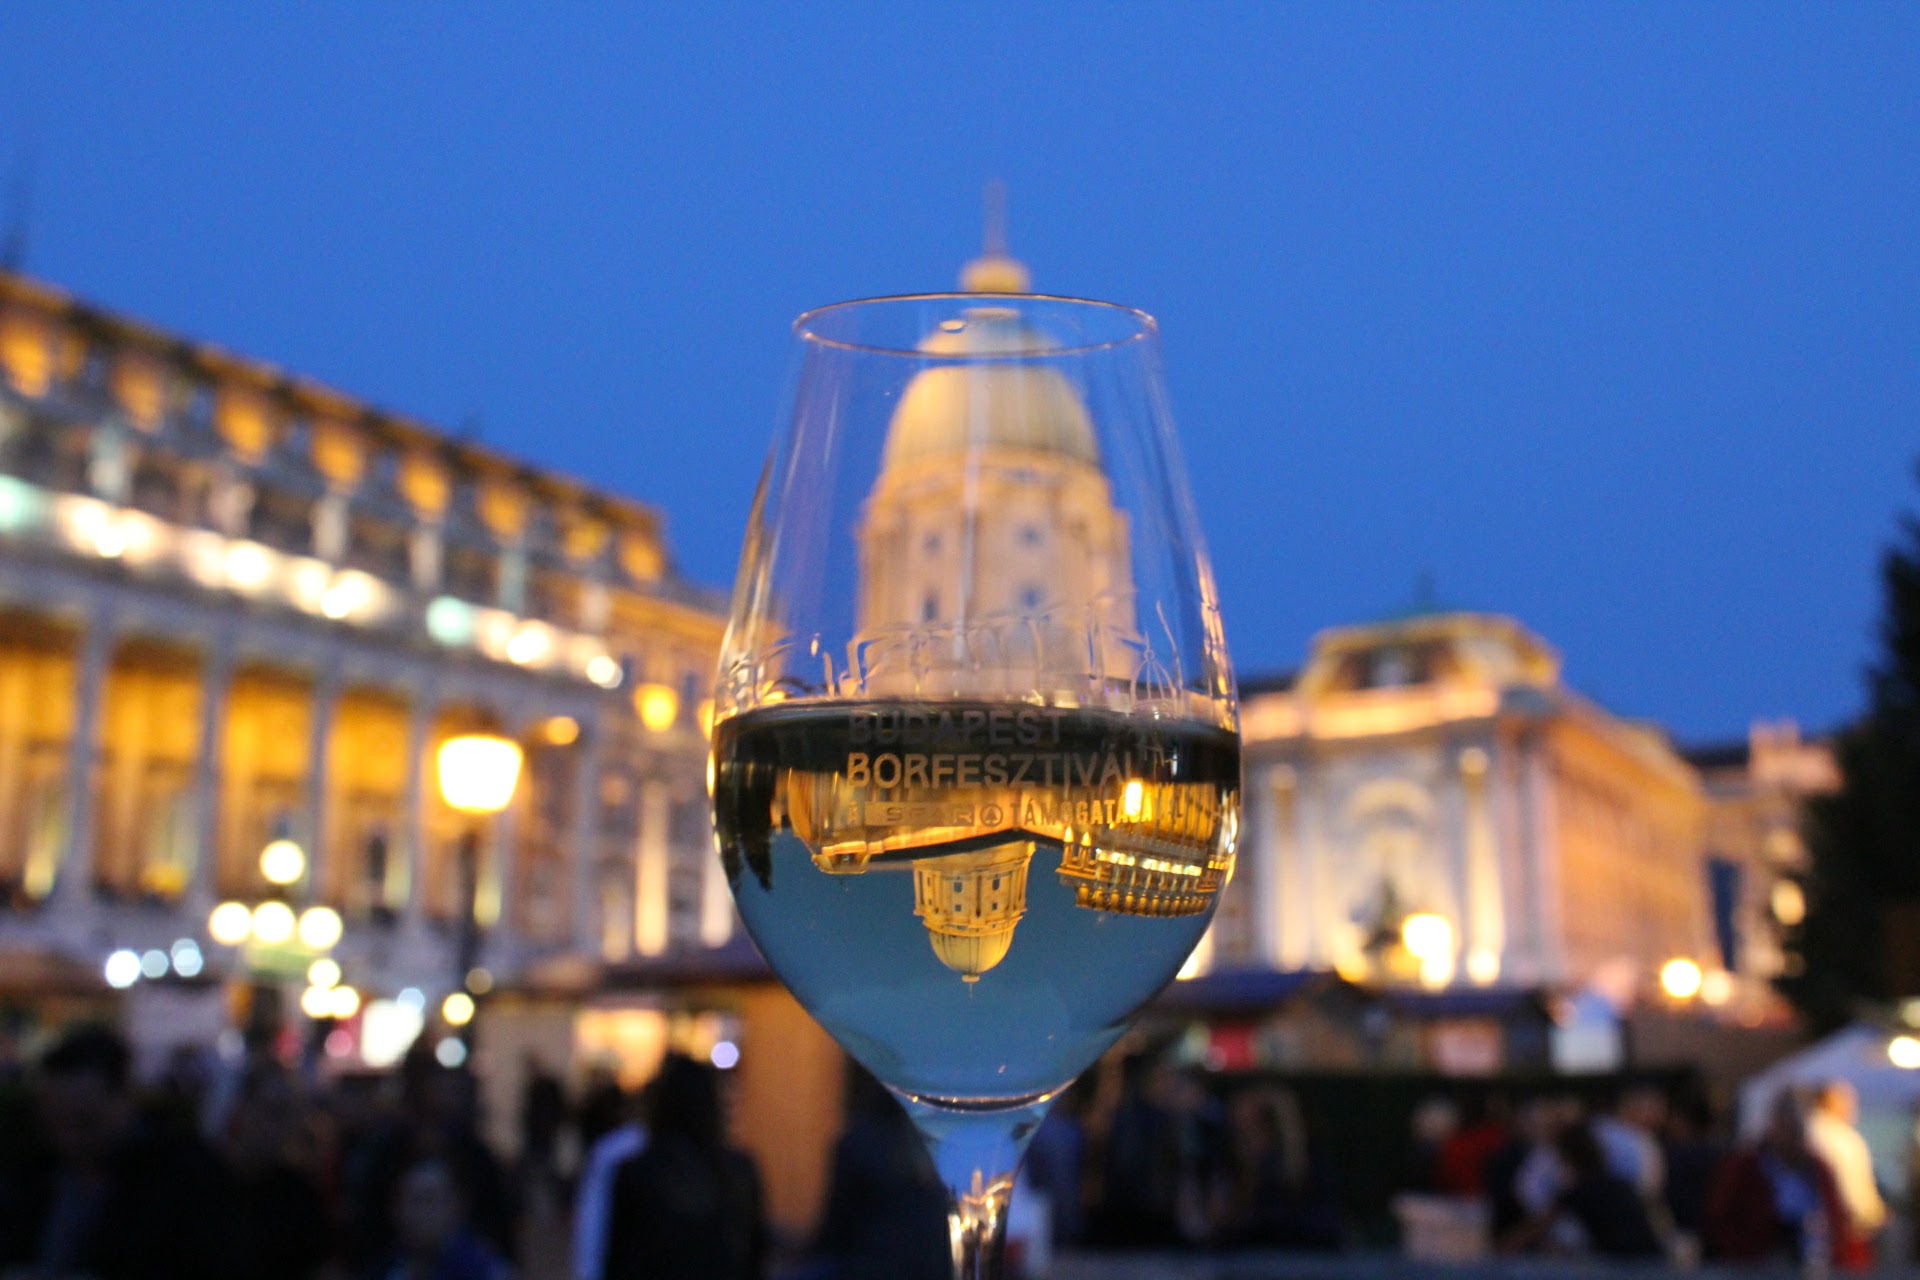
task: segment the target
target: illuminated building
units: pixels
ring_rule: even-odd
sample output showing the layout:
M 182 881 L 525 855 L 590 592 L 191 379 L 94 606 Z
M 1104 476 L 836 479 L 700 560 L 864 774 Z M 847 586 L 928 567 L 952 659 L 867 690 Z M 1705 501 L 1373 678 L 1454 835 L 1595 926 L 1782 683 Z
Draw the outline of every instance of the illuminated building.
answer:
M 1780 932 L 1800 926 L 1807 910 L 1804 883 L 1809 867 L 1800 827 L 1806 800 L 1838 789 L 1841 777 L 1832 750 L 1826 742 L 1806 741 L 1793 722 L 1756 722 L 1745 741 L 1696 747 L 1685 753 L 1701 776 L 1709 808 L 1703 843 L 1710 889 L 1715 945 L 1712 960 L 1737 979 L 1728 1002 L 1753 998 L 1752 986 L 1762 987 L 1785 971 L 1788 959 L 1780 944 Z
M 1699 842 L 1706 809 L 1696 774 L 1657 730 L 1612 716 L 1564 686 L 1557 654 L 1516 621 L 1489 615 L 1438 612 L 1321 633 L 1300 676 L 1280 688 L 1251 687 L 1243 705 L 1249 803 L 1242 877 L 1215 935 L 1220 960 L 1332 971 L 1382 982 L 1409 973 L 1400 924 L 1415 912 L 1436 916 L 1450 924 L 1448 953 L 1424 964 L 1427 985 L 1575 986 L 1592 981 L 1623 997 L 1644 986 L 1668 958 L 1707 954 L 1710 921 Z
M 1566 686 L 1557 653 L 1514 619 L 1480 613 L 1430 612 L 1322 632 L 1299 675 L 1242 686 L 1248 808 L 1239 869 L 1215 922 L 1213 963 L 1218 970 L 1329 971 L 1371 990 L 1588 992 L 1616 1011 L 1712 1007 L 1750 1021 L 1777 1018 L 1780 1006 L 1767 985 L 1780 963 L 1771 925 L 1760 918 L 1782 868 L 1791 866 L 1798 803 L 1832 767 L 1824 752 L 1783 731 L 1759 730 L 1753 748 L 1703 770 L 1654 727 L 1616 717 Z M 1662 989 L 1661 972 L 1697 974 L 1700 982 Z
M 506 984 L 580 961 L 612 962 L 725 943 L 733 932 L 731 897 L 709 854 L 702 707 L 723 623 L 719 599 L 674 576 L 658 513 L 639 503 L 515 461 L 282 371 L 103 312 L 18 275 L 0 275 L 0 952 L 67 957 L 97 971 L 110 951 L 152 952 L 186 939 L 240 962 L 206 935 L 215 904 L 276 894 L 337 909 L 346 927 L 334 953 L 351 983 L 374 996 L 449 986 L 457 918 L 470 911 L 484 935 L 486 969 Z M 454 863 L 463 822 L 434 786 L 431 762 L 443 739 L 482 726 L 518 740 L 527 766 L 511 807 L 488 822 L 470 886 Z M 272 841 L 291 841 L 305 857 L 293 883 L 268 884 L 259 857 Z

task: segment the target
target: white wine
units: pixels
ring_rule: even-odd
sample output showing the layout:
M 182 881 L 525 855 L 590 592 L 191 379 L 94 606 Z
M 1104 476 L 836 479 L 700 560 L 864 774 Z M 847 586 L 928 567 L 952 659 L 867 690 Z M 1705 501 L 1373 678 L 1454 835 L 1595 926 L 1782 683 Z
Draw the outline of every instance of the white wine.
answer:
M 745 924 L 773 967 L 826 1029 L 881 1079 L 922 1100 L 986 1104 L 1024 1101 L 1064 1085 L 1116 1039 L 1140 1005 L 1172 978 L 1202 934 L 1233 868 L 1240 786 L 1239 738 L 1218 725 L 1025 703 L 875 701 L 775 704 L 715 725 L 713 790 L 720 851 Z

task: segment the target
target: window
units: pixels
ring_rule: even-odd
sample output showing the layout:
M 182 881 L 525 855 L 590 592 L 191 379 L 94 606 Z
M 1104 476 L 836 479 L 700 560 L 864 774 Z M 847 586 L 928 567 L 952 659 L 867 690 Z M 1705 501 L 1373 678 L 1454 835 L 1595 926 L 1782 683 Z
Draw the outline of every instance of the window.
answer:
M 936 594 L 929 593 L 922 601 L 921 620 L 925 622 L 931 622 L 937 619 L 939 615 L 939 600 Z
M 1039 609 L 1043 600 L 1043 591 L 1038 585 L 1028 584 L 1022 587 L 1019 593 L 1019 603 L 1021 608 L 1030 611 Z
M 923 536 L 922 543 L 923 552 L 930 557 L 938 554 L 942 546 L 942 539 L 939 531 L 930 531 Z
M 1023 546 L 1036 547 L 1040 545 L 1044 539 L 1044 533 L 1040 526 L 1029 523 L 1021 526 L 1018 532 L 1018 539 Z

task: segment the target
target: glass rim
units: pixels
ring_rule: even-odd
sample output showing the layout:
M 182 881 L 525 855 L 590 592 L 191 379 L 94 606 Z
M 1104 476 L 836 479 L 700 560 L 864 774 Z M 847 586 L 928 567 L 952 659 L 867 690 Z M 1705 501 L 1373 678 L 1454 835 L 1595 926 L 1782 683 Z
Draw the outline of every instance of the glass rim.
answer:
M 958 364 L 1072 356 L 1119 348 L 1157 336 L 1158 325 L 1153 315 L 1139 308 L 1119 303 L 1080 297 L 1034 293 L 992 293 L 957 291 L 932 292 L 866 297 L 827 304 L 804 311 L 792 323 L 792 331 L 799 340 L 835 349 Z M 968 302 L 979 307 L 991 307 L 997 303 L 1036 303 L 1059 304 L 1129 318 L 1134 326 L 1131 332 L 1117 338 L 1058 347 L 1035 348 L 1031 351 L 1006 351 L 971 353 L 929 352 L 918 347 L 856 342 L 824 336 L 816 330 L 816 321 L 823 316 L 887 304 L 943 302 Z

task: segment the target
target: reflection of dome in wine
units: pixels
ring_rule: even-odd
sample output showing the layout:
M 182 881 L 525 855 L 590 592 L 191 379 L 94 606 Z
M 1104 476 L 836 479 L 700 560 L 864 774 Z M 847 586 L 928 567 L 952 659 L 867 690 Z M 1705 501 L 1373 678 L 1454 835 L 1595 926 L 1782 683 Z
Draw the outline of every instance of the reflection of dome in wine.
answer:
M 925 921 L 936 957 L 970 984 L 1000 962 L 1009 951 L 1017 923 L 1025 911 L 1028 868 L 1034 845 L 1022 841 L 977 852 L 914 861 L 915 913 Z

